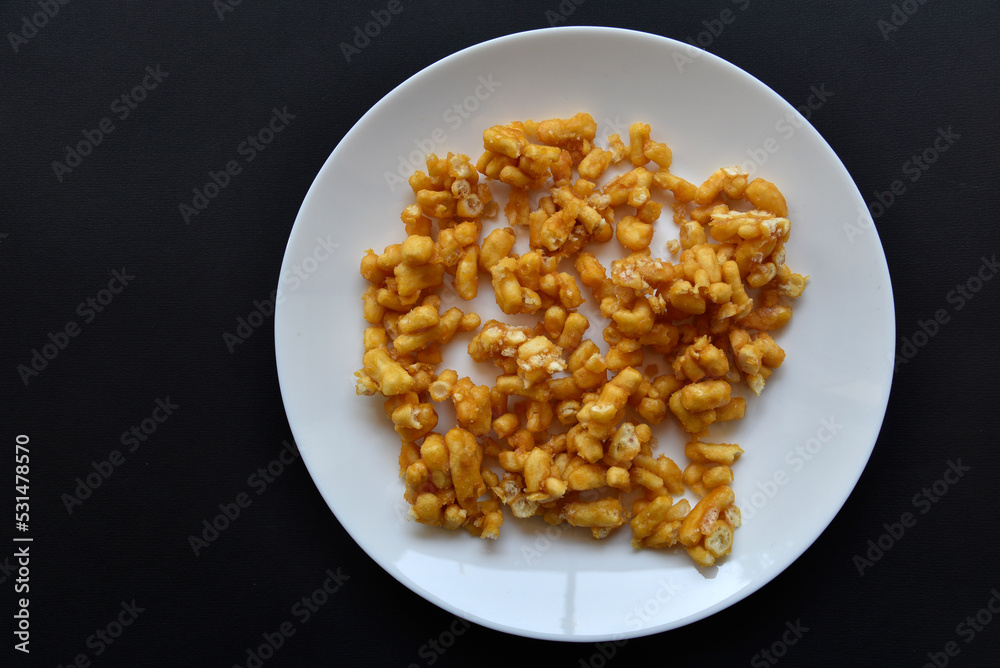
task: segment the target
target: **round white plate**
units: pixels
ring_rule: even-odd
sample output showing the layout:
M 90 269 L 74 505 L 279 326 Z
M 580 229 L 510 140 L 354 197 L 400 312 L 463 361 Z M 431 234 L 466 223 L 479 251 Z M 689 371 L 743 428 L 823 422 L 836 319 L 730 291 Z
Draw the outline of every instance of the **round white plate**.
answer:
M 589 641 L 634 637 L 678 627 L 705 617 L 752 594 L 800 556 L 832 520 L 856 484 L 873 448 L 885 411 L 893 369 L 894 321 L 891 287 L 884 255 L 867 209 L 848 172 L 820 135 L 784 100 L 752 76 L 714 56 L 666 38 L 621 29 L 573 27 L 514 34 L 463 50 L 412 76 L 375 105 L 338 144 L 308 192 L 292 230 L 283 263 L 275 322 L 277 368 L 291 430 L 315 483 L 340 522 L 364 550 L 392 576 L 428 600 L 465 619 L 506 632 L 538 638 Z M 710 569 L 698 570 L 683 551 L 633 551 L 627 526 L 605 541 L 592 541 L 587 530 L 550 527 L 537 518 L 521 522 L 508 515 L 497 542 L 408 522 L 397 462 L 400 441 L 383 413 L 381 397 L 356 397 L 353 372 L 361 366 L 363 322 L 360 297 L 366 285 L 357 270 L 364 251 L 400 242 L 405 236 L 398 214 L 413 199 L 404 177 L 421 165 L 424 151 L 465 153 L 478 158 L 485 127 L 514 120 L 566 117 L 587 110 L 598 121 L 598 142 L 638 121 L 651 123 L 654 138 L 673 148 L 672 171 L 698 184 L 719 166 L 741 164 L 778 185 L 787 198 L 793 228 L 786 259 L 793 270 L 812 275 L 790 325 L 775 335 L 788 354 L 759 399 L 750 397 L 745 420 L 711 428 L 711 440 L 740 442 L 746 453 L 735 467 L 734 490 L 744 518 L 732 554 Z M 495 376 L 494 367 L 473 369 L 461 337 L 449 349 L 445 363 L 483 383 Z M 671 419 L 658 426 L 659 449 L 683 464 L 683 434 Z M 485 277 L 475 307 L 485 319 L 498 313 Z M 654 245 L 665 256 L 663 242 L 677 231 L 665 210 Z M 592 317 L 591 337 L 600 342 L 601 319 Z M 460 302 L 445 290 L 446 307 Z M 452 418 L 442 409 L 442 427 Z

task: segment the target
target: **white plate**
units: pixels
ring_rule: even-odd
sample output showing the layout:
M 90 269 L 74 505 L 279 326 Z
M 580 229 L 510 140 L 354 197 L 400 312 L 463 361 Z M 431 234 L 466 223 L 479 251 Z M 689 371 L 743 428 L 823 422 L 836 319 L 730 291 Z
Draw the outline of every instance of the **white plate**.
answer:
M 763 586 L 799 557 L 830 523 L 856 484 L 877 438 L 889 394 L 894 346 L 893 302 L 886 261 L 866 207 L 848 172 L 825 141 L 789 104 L 753 77 L 712 55 L 662 37 L 620 29 L 573 27 L 514 34 L 461 51 L 412 76 L 372 108 L 336 147 L 307 194 L 290 236 L 279 283 L 281 298 L 275 317 L 277 366 L 287 417 L 310 473 L 330 508 L 359 545 L 390 574 L 426 599 L 463 618 L 498 630 L 537 638 L 589 641 L 634 637 L 678 627 L 722 610 Z M 673 147 L 675 173 L 699 183 L 718 167 L 768 157 L 754 173 L 778 184 L 788 200 L 793 229 L 787 253 L 790 267 L 813 277 L 789 326 L 776 335 L 789 356 L 758 400 L 750 399 L 745 420 L 711 432 L 712 440 L 735 439 L 747 452 L 735 467 L 734 489 L 745 518 L 732 554 L 715 567 L 699 571 L 682 551 L 632 551 L 627 527 L 605 541 L 592 541 L 586 530 L 566 530 L 508 517 L 496 542 L 408 522 L 397 472 L 398 438 L 383 414 L 380 398 L 356 397 L 353 377 L 363 350 L 359 261 L 367 247 L 377 251 L 404 238 L 399 213 L 413 196 L 396 171 L 419 165 L 424 150 L 480 154 L 484 128 L 516 119 L 566 117 L 582 109 L 597 118 L 599 140 L 637 120 L 652 124 L 653 137 Z M 683 436 L 675 424 L 657 427 L 661 450 L 683 463 Z M 462 361 L 465 338 L 446 361 L 484 383 L 490 372 Z M 668 211 L 658 224 L 657 247 L 676 232 Z M 493 299 L 484 277 L 477 305 Z M 599 341 L 602 323 L 592 318 L 591 336 Z M 844 224 L 861 229 L 851 240 Z M 485 318 L 494 313 L 485 305 L 476 307 Z

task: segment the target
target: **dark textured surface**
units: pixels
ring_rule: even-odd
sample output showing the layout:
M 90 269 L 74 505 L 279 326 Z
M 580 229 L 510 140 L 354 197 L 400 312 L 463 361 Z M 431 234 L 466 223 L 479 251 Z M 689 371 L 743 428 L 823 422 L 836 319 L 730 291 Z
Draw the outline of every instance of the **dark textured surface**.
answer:
M 779 661 L 788 665 L 991 665 L 1000 652 L 1000 593 L 996 507 L 998 346 L 995 330 L 1000 281 L 986 281 L 970 300 L 953 293 L 1000 250 L 1000 233 L 988 190 L 1000 177 L 996 162 L 1000 9 L 995 2 L 694 2 L 410 3 L 349 63 L 339 46 L 387 3 L 242 2 L 223 14 L 211 0 L 183 0 L 161 5 L 16 0 L 0 4 L 0 159 L 0 389 L 5 515 L 0 553 L 0 666 L 71 666 L 79 654 L 96 666 L 247 666 L 247 652 L 287 622 L 296 630 L 263 665 L 624 666 L 651 656 L 673 657 L 671 665 L 772 665 L 758 652 L 780 641 L 787 624 L 809 628 Z M 899 178 L 906 192 L 875 218 L 895 287 L 898 365 L 884 426 L 869 465 L 846 505 L 820 539 L 782 575 L 740 604 L 686 628 L 617 645 L 537 642 L 462 624 L 394 581 L 356 546 L 325 505 L 298 458 L 269 482 L 254 473 L 278 457 L 290 435 L 276 379 L 272 318 L 230 353 L 221 336 L 275 287 L 286 239 L 304 194 L 330 151 L 365 111 L 410 75 L 459 49 L 504 34 L 548 26 L 562 6 L 569 24 L 620 26 L 687 40 L 728 7 L 738 14 L 707 49 L 751 73 L 796 106 L 820 83 L 836 94 L 810 120 L 840 156 L 869 204 Z M 15 435 L 31 436 L 30 656 L 14 651 L 16 568 L 11 489 Z M 195 558 L 186 537 L 243 491 L 253 501 L 218 539 Z M 177 205 L 233 158 L 244 168 L 207 208 L 185 225 Z M 861 577 L 853 561 L 907 511 L 917 522 Z M 58 178 L 51 164 L 106 118 L 115 128 L 80 164 Z M 276 107 L 296 117 L 251 163 L 239 151 L 240 142 L 266 124 Z M 24 381 L 18 369 L 72 320 L 80 331 L 40 372 Z M 914 182 L 905 164 L 948 127 L 961 138 Z M 64 497 L 118 449 L 124 462 L 69 513 Z M 326 604 L 306 616 L 300 600 L 322 584 L 328 570 L 348 578 Z M 970 469 L 933 504 L 916 499 L 958 459 Z M 177 406 L 144 442 L 119 440 L 168 400 Z M 147 67 L 166 73 L 134 110 L 112 102 L 143 81 Z M 95 636 L 133 602 L 142 611 L 110 645 Z M 942 308 L 949 318 L 921 348 L 908 349 L 922 325 Z M 135 277 L 99 311 L 86 303 L 104 294 L 115 271 Z M 845 337 L 865 326 L 843 313 Z M 25 16 L 43 27 L 24 29 Z

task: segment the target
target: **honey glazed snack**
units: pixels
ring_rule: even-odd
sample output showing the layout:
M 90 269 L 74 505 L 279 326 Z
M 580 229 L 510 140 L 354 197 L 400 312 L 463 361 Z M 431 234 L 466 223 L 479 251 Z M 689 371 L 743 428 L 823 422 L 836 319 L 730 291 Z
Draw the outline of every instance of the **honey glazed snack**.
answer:
M 743 418 L 747 401 L 732 391 L 742 381 L 757 396 L 786 355 L 770 333 L 787 325 L 793 313 L 788 299 L 800 297 L 808 278 L 792 272 L 784 262 L 790 227 L 786 202 L 776 185 L 731 166 L 718 169 L 699 186 L 671 173 L 671 147 L 652 139 L 649 124 L 632 123 L 626 140 L 612 133 L 602 149 L 595 144 L 597 125 L 587 112 L 569 118 L 491 126 L 483 134 L 484 151 L 474 164 L 467 155 L 427 156 L 426 168 L 408 179 L 416 199 L 401 214 L 406 239 L 377 253 L 369 249 L 361 260 L 365 320 L 363 368 L 355 373 L 357 395 L 383 395 L 385 412 L 401 439 L 399 464 L 412 517 L 419 522 L 497 539 L 507 507 L 516 519 L 540 516 L 547 522 L 588 528 L 598 540 L 629 523 L 634 548 L 668 548 L 679 544 L 699 566 L 708 566 L 731 551 L 740 516 L 732 491 L 733 465 L 744 452 L 738 444 L 709 442 L 709 425 Z M 445 283 L 464 301 L 477 298 L 480 273 L 490 277 L 496 303 L 505 315 L 534 314 L 535 326 L 517 326 L 454 307 L 441 312 Z M 442 349 L 460 332 L 475 332 L 467 346 L 472 360 L 498 368 L 494 385 L 479 385 L 442 365 Z M 684 468 L 657 448 L 652 428 L 667 419 L 677 421 L 684 434 Z M 666 245 L 675 262 L 657 258 L 649 248 L 665 202 L 680 233 Z M 490 182 L 510 187 L 504 211 L 508 223 L 483 237 L 482 219 L 498 218 L 500 205 L 492 196 Z M 600 308 L 606 353 L 587 333 L 593 323 L 578 310 L 589 298 Z M 622 248 L 621 257 L 604 266 L 588 248 L 610 243 Z M 440 426 L 435 403 L 452 402 L 457 424 Z M 526 229 L 529 252 L 514 253 L 517 238 Z M 689 490 L 700 499 L 694 505 L 682 496 Z

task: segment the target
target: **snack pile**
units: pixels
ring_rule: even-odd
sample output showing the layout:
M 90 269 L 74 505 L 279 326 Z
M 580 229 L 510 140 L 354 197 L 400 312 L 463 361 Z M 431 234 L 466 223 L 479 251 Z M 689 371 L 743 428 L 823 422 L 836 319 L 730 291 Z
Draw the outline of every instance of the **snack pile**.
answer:
M 708 566 L 731 551 L 741 512 L 734 504 L 732 464 L 744 453 L 738 444 L 708 442 L 709 426 L 743 418 L 747 401 L 732 390 L 743 381 L 757 396 L 786 355 L 769 333 L 788 324 L 793 312 L 786 298 L 799 298 L 808 280 L 784 264 L 790 225 L 786 202 L 776 185 L 733 167 L 720 168 L 698 186 L 671 172 L 672 152 L 666 144 L 651 140 L 649 124 L 631 124 L 627 141 L 612 133 L 603 149 L 595 145 L 597 125 L 588 113 L 569 118 L 491 126 L 483 133 L 484 151 L 474 165 L 467 155 L 427 156 L 426 168 L 408 179 L 416 200 L 401 212 L 407 239 L 361 258 L 361 275 L 370 283 L 363 296 L 365 320 L 363 368 L 356 373 L 358 395 L 384 395 L 385 411 L 401 438 L 400 470 L 412 516 L 419 522 L 497 539 L 507 506 L 515 518 L 541 516 L 547 523 L 587 527 L 597 539 L 629 523 L 635 548 L 666 548 L 680 544 L 699 566 Z M 496 302 L 505 315 L 535 314 L 534 326 L 514 325 L 453 307 L 443 312 L 440 291 L 448 285 L 463 301 L 477 298 L 480 273 L 490 277 Z M 479 385 L 442 366 L 442 349 L 460 332 L 475 332 L 467 346 L 472 359 L 499 369 L 494 385 Z M 670 417 L 685 431 L 685 468 L 657 449 L 652 428 Z M 671 205 L 679 236 L 666 244 L 674 262 L 654 257 L 649 248 L 665 201 Z M 489 183 L 510 191 L 504 210 L 508 223 L 482 238 L 483 221 L 499 214 Z M 577 309 L 587 302 L 586 291 L 601 312 L 606 353 L 587 333 L 593 323 Z M 587 247 L 610 242 L 623 248 L 622 256 L 605 267 Z M 435 403 L 452 402 L 457 424 L 439 428 Z M 520 231 L 526 230 L 530 250 L 518 256 L 513 249 Z M 631 167 L 602 183 L 607 171 L 623 163 Z M 693 505 L 682 496 L 688 489 L 701 498 Z

